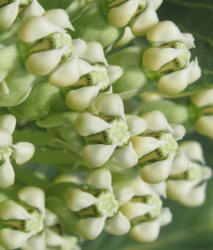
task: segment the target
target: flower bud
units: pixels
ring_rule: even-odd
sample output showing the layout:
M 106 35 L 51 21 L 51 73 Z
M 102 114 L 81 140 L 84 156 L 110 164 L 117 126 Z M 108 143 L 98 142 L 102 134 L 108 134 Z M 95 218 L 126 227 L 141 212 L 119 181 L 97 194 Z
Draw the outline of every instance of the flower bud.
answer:
M 129 221 L 120 211 L 119 213 L 110 219 L 107 220 L 105 229 L 106 231 L 107 232 L 114 235 L 122 235 L 128 233 L 128 230 L 129 232 L 131 226 L 130 225 Z
M 200 143 L 199 143 L 195 141 L 184 141 L 184 142 L 180 144 L 180 147 L 188 158 L 193 161 L 197 161 L 202 163 L 206 163 L 205 162 L 203 154 L 203 151 L 201 146 Z
M 213 105 L 213 89 L 206 89 L 208 90 L 203 90 L 198 92 L 198 93 L 195 94 L 190 97 L 191 98 L 191 102 L 198 107 L 203 107 L 211 105 Z
M 13 145 L 14 150 L 15 149 L 13 153 L 13 157 L 15 160 L 17 164 L 22 164 L 28 161 L 33 157 L 35 150 L 35 148 L 33 144 L 26 142 L 20 142 Z
M 196 122 L 195 127 L 198 132 L 203 135 L 207 136 L 211 138 L 213 138 L 213 115 L 209 115 L 207 116 L 203 116 L 199 118 Z
M 11 164 L 9 159 L 6 159 L 4 163 L 0 165 L 0 187 L 2 188 L 6 188 L 12 185 L 13 185 L 13 184 L 15 180 L 15 174 L 13 168 L 13 166 Z

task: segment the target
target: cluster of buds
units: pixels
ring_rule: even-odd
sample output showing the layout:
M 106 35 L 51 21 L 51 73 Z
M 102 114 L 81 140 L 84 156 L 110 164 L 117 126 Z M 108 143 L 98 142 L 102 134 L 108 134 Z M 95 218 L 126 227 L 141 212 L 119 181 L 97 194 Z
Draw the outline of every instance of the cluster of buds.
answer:
M 199 116 L 195 124 L 195 128 L 199 133 L 211 137 L 209 138 L 213 138 L 213 93 L 213 89 L 208 89 L 206 90 L 200 91 L 197 93 L 191 96 L 191 101 L 199 110 Z
M 132 33 L 136 36 L 141 36 L 145 35 L 148 30 L 159 21 L 158 18 L 156 11 L 160 6 L 162 2 L 162 0 L 117 0 L 113 1 L 109 0 L 109 8 L 108 19 L 111 24 L 116 27 L 121 28 L 122 28 L 128 25 L 131 29 Z
M 43 15 L 44 11 L 43 7 L 39 4 L 37 0 L 1 0 L 0 3 L 0 30 L 6 30 L 12 27 L 15 21 L 20 17 L 23 19 L 26 19 L 31 16 L 38 16 Z
M 26 142 L 20 142 L 13 144 L 13 137 L 12 135 L 15 129 L 16 123 L 16 118 L 12 115 L 7 114 L 9 115 L 1 115 L 0 118 L 0 187 L 2 188 L 6 188 L 10 186 L 14 183 L 15 179 L 15 174 L 13 168 L 11 164 L 11 160 L 14 159 L 17 164 L 22 164 L 28 161 L 32 158 L 33 155 L 35 150 L 33 144 Z
M 173 95 L 177 94 L 181 92 L 190 84 L 191 84 L 200 78 L 201 74 L 201 71 L 198 64 L 197 58 L 193 61 L 190 62 L 191 52 L 188 50 L 196 46 L 194 44 L 194 39 L 192 35 L 187 33 L 181 33 L 177 26 L 173 22 L 169 21 L 162 21 L 153 26 L 147 33 L 147 40 L 151 43 L 152 47 L 146 50 L 143 55 L 143 65 L 149 70 L 159 74 L 158 88 L 162 92 L 166 94 Z
M 167 182 L 167 192 L 168 198 L 176 201 L 186 206 L 192 206 L 192 207 L 201 205 L 205 199 L 206 181 L 211 177 L 212 173 L 211 168 L 206 166 L 204 161 L 202 149 L 199 143 L 194 141 L 185 141 L 179 145 L 180 151 L 176 158 L 172 167 L 172 172 L 171 170 L 170 178 Z
M 169 210 L 170 209 L 162 208 L 162 202 L 159 195 L 146 183 L 141 180 L 135 180 L 127 185 L 121 184 L 112 187 L 112 179 L 110 171 L 104 168 L 94 170 L 87 175 L 86 180 L 87 185 L 81 185 L 77 188 L 73 188 L 68 191 L 66 197 L 66 202 L 69 208 L 78 215 L 79 219 L 77 226 L 79 232 L 82 237 L 91 240 L 96 239 L 103 229 L 110 234 L 117 235 L 122 235 L 130 232 L 130 236 L 140 242 L 149 242 L 154 240 L 158 237 L 160 226 L 168 224 L 171 220 L 171 214 Z
M 18 193 L 18 200 L 14 201 L 9 199 L 6 199 L 0 203 L 0 218 L 2 225 L 0 231 L 0 245 L 8 249 L 13 249 L 20 248 L 23 250 L 36 250 L 34 249 L 45 250 L 57 249 L 64 250 L 81 250 L 77 244 L 78 242 L 76 237 L 68 235 L 63 234 L 60 228 L 60 222 L 55 214 L 49 210 L 45 208 L 45 196 L 43 191 L 39 188 L 28 186 L 27 187 L 20 189 Z

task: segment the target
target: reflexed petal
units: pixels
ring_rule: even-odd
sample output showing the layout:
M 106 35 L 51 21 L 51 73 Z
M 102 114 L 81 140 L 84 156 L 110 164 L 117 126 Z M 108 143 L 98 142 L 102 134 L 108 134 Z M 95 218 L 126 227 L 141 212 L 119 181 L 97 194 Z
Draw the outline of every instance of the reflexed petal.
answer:
M 84 192 L 79 189 L 72 189 L 66 196 L 66 202 L 69 208 L 73 211 L 79 211 L 92 205 L 97 202 L 97 199 L 92 195 L 86 192 Z
M 44 213 L 45 205 L 44 206 L 45 200 L 45 195 L 43 191 L 40 188 L 28 186 L 26 187 L 21 189 L 18 193 L 18 195 L 19 199 L 26 203 L 28 205 L 34 207 L 38 209 L 43 213 Z
M 90 172 L 86 178 L 86 183 L 91 186 L 98 189 L 106 189 L 111 190 L 112 188 L 112 177 L 110 171 L 106 169 L 102 168 L 103 169 L 98 169 L 91 172 Z
M 203 151 L 201 145 L 201 144 L 196 141 L 186 141 L 182 143 L 179 146 L 184 152 L 188 158 L 189 157 L 191 160 L 200 161 L 201 163 L 205 163 L 203 155 Z
M 73 85 L 79 80 L 80 76 L 78 61 L 78 59 L 79 58 L 75 57 L 74 58 L 58 66 L 54 72 L 50 75 L 49 80 L 52 85 L 59 87 L 65 87 Z
M 142 216 L 146 214 L 154 208 L 154 207 L 145 203 L 139 202 L 132 202 L 130 201 L 121 206 L 121 210 L 124 215 L 130 220 L 131 220 L 137 217 Z
M 45 216 L 44 221 L 45 225 L 49 227 L 52 226 L 53 226 L 59 223 L 59 221 L 57 215 L 50 210 L 49 209 L 45 209 Z
M 172 221 L 172 216 L 171 212 L 169 208 L 162 208 L 161 213 L 159 217 L 160 221 L 160 226 L 164 226 L 168 224 Z
M 0 229 L 0 245 L 8 249 L 14 249 L 22 247 L 27 240 L 31 235 L 32 234 L 22 232 L 20 231 L 7 228 L 2 228 L 4 229 Z
M 47 20 L 57 26 L 62 28 L 63 29 L 72 29 L 70 30 L 74 31 L 74 28 L 70 22 L 69 16 L 68 15 L 66 11 L 62 9 L 53 9 L 51 10 L 45 11 L 45 13 L 43 15 Z
M 105 94 L 99 95 L 95 101 L 95 107 L 98 113 L 100 113 L 109 116 L 118 116 L 124 119 L 124 109 L 123 102 L 119 94 L 107 93 Z
M 15 174 L 13 168 L 13 166 L 11 164 L 9 159 L 5 159 L 7 160 L 1 165 L 0 166 L 0 187 L 3 188 L 7 188 L 12 185 L 13 185 L 13 184 L 15 180 Z
M 114 235 L 122 235 L 128 233 L 128 232 L 130 229 L 130 223 L 126 217 L 120 212 L 118 214 L 107 220 L 105 229 L 106 231 L 107 232 Z
M 135 36 L 132 33 L 131 28 L 127 26 L 126 28 L 125 26 L 124 32 L 122 36 L 118 42 L 116 43 L 114 47 L 117 48 L 118 48 L 122 47 L 126 45 L 133 39 L 134 39 Z
M 66 104 L 68 107 L 69 108 L 78 111 L 82 111 L 88 108 L 94 98 L 97 96 L 100 89 L 99 86 L 89 86 L 87 87 L 83 87 L 79 89 L 69 91 L 66 96 Z
M 31 55 L 29 57 L 26 62 L 26 67 L 29 72 L 35 75 L 40 76 L 44 76 L 50 73 L 59 63 L 61 59 L 64 52 L 64 48 L 59 48 L 61 49 L 54 49 L 46 51 L 38 52 Z
M 132 33 L 136 36 L 141 36 L 145 35 L 148 30 L 154 25 L 159 22 L 159 20 L 154 7 L 151 1 L 150 3 L 147 8 L 146 8 L 144 12 L 137 16 L 133 23 L 131 27 Z
M 171 125 L 173 132 L 173 136 L 176 141 L 177 141 L 181 140 L 184 136 L 186 132 L 186 130 L 183 125 L 177 124 L 171 124 Z
M 88 145 L 84 147 L 83 152 L 83 157 L 86 163 L 87 163 L 93 167 L 99 167 L 108 161 L 112 154 L 116 146 L 114 145 L 95 144 L 91 145 Z
M 137 154 L 134 149 L 131 142 L 130 142 L 128 146 L 123 146 L 115 150 L 111 159 L 111 162 L 116 165 L 122 168 L 129 168 L 134 166 L 137 164 L 138 160 Z
M 114 83 L 116 81 L 122 76 L 123 72 L 122 68 L 118 66 L 113 65 L 109 65 L 108 69 L 109 79 L 110 79 L 110 83 Z
M 173 132 L 173 131 L 165 116 L 161 111 L 155 110 L 150 112 L 149 112 L 142 115 L 142 118 L 146 121 L 148 130 L 152 132 L 163 131 Z
M 86 136 L 99 133 L 102 131 L 103 131 L 108 128 L 111 128 L 111 125 L 100 118 L 89 113 L 84 113 L 80 115 L 79 115 L 75 122 L 75 126 L 78 133 L 82 136 Z
M 97 63 L 97 62 L 106 64 L 106 65 L 108 64 L 105 57 L 103 48 L 101 44 L 97 42 L 90 42 L 87 44 L 87 48 L 85 52 L 81 53 L 80 57 L 85 60 L 91 63 Z
M 39 4 L 37 0 L 33 0 L 29 6 L 24 10 L 23 19 L 24 20 L 32 16 L 41 16 L 45 11 L 43 7 Z
M 8 133 L 12 134 L 14 132 L 16 125 L 16 120 L 15 116 L 14 116 L 10 114 L 5 114 L 7 115 L 1 115 L 0 118 L 0 128 L 4 128 L 3 129 L 8 131 Z
M 15 150 L 13 153 L 13 157 L 15 160 L 17 164 L 22 164 L 28 161 L 33 157 L 35 150 L 35 148 L 33 144 L 26 142 L 20 142 L 13 145 L 13 146 Z
M 133 135 L 138 135 L 142 133 L 147 129 L 147 125 L 145 120 L 142 118 L 138 116 L 132 115 L 126 115 L 127 122 L 129 130 L 132 136 Z
M 16 0 L 16 1 L 6 5 L 0 8 L 0 30 L 2 30 L 9 29 L 12 25 L 16 19 L 17 15 L 18 15 L 19 5 L 19 0 Z
M 13 139 L 11 135 L 7 130 L 0 128 L 0 149 L 1 149 L 11 146 L 12 142 Z
M 135 196 L 144 196 L 152 194 L 155 194 L 152 189 L 151 189 L 149 184 L 145 182 L 139 177 L 138 178 L 134 180 L 131 183 L 130 181 L 129 187 L 131 187 L 131 188 L 134 192 Z
M 159 183 L 167 179 L 170 173 L 174 155 L 171 155 L 168 159 L 160 161 L 147 165 L 142 168 L 141 175 L 142 179 L 147 182 L 153 184 Z
M 197 56 L 193 62 L 192 60 L 192 64 L 191 62 L 192 66 L 191 71 L 189 77 L 189 83 L 187 84 L 190 84 L 198 80 L 201 76 L 201 69 L 198 64 L 198 61 Z
M 177 176 L 183 173 L 187 170 L 188 170 L 190 163 L 189 159 L 185 154 L 183 151 L 184 150 L 179 150 L 181 151 L 177 152 L 173 162 L 170 174 L 170 176 Z
M 11 200 L 7 200 L 1 203 L 0 204 L 0 218 L 3 220 L 13 220 L 13 219 L 17 220 L 21 220 L 32 219 L 31 215 L 20 205 L 17 203 Z
M 24 250 L 46 250 L 46 246 L 45 237 L 44 233 L 42 234 L 34 235 L 34 236 L 27 240 L 27 241 L 21 249 Z
M 202 178 L 203 180 L 207 180 L 211 178 L 212 176 L 212 169 L 209 167 L 203 167 L 201 168 L 202 174 Z
M 133 147 L 136 152 L 138 156 L 138 158 L 140 158 L 153 151 L 158 148 L 161 144 L 161 141 L 152 137 L 138 136 L 136 136 L 131 138 L 131 141 L 133 145 Z
M 49 22 L 45 17 L 39 16 L 34 16 L 25 20 L 21 25 L 18 32 L 19 39 L 25 42 L 30 43 L 34 42 L 53 33 L 58 32 L 64 32 L 64 30 Z
M 130 236 L 135 240 L 141 242 L 151 242 L 157 239 L 157 238 L 159 234 L 160 229 L 159 220 L 156 219 L 156 220 L 145 222 L 143 222 L 134 226 L 130 232 Z
M 139 2 L 139 0 L 130 0 L 132 1 L 128 1 L 120 5 L 121 6 L 111 8 L 108 15 L 109 22 L 114 26 L 118 27 L 119 28 L 126 26 L 131 19 L 133 17 L 137 10 Z
M 51 230 L 48 228 L 46 228 L 45 231 L 46 242 L 48 246 L 53 247 L 59 247 L 64 244 L 64 239 L 58 234 L 52 230 Z
M 165 198 L 166 198 L 167 194 L 166 196 L 166 189 L 167 185 L 166 187 L 166 182 L 164 181 L 156 184 L 149 184 L 149 185 L 156 194 Z
M 83 60 L 79 59 L 78 61 L 79 71 L 80 76 L 86 75 L 87 74 L 93 71 L 95 71 L 96 67 L 95 69 L 95 66 L 92 65 Z
M 153 0 L 153 2 L 155 10 L 157 10 L 160 6 L 162 4 L 163 0 Z
M 117 184 L 118 185 L 113 185 L 113 190 L 117 200 L 119 201 L 119 204 L 123 204 L 130 200 L 134 195 L 135 194 L 131 187 L 128 186 L 124 184 L 125 185 L 121 185 Z
M 105 218 L 103 217 L 99 218 L 92 218 L 80 219 L 77 226 L 78 228 L 79 233 L 80 231 L 81 236 L 87 239 L 92 240 L 98 237 L 102 231 L 104 226 L 105 220 Z
M 173 60 L 182 53 L 183 53 L 184 50 L 171 48 L 150 48 L 146 50 L 143 55 L 143 63 L 146 68 L 153 71 L 157 71 L 160 70 L 161 67 Z
M 213 105 L 213 89 L 206 89 L 208 90 L 203 90 L 198 92 L 198 93 L 195 94 L 190 97 L 193 104 L 197 106 L 198 107 L 202 107 L 206 106 Z
M 84 40 L 77 38 L 79 39 L 76 39 L 72 40 L 72 45 L 74 57 L 75 56 L 77 55 L 78 56 L 85 52 L 87 48 L 87 44 Z

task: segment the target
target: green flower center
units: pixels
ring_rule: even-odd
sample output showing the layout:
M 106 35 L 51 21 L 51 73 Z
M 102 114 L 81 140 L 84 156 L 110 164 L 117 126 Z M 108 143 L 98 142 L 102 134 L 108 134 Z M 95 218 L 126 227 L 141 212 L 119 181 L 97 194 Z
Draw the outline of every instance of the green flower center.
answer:
M 153 218 L 159 215 L 162 207 L 162 201 L 156 196 L 147 196 L 146 201 L 147 204 L 150 205 L 154 206 L 155 208 L 150 211 L 148 212 L 150 213 L 148 213 L 151 218 Z
M 12 147 L 6 147 L 8 148 L 4 148 L 0 150 L 0 163 L 4 161 L 6 158 L 11 156 L 14 150 L 13 151 Z
M 156 138 L 164 142 L 158 149 L 158 150 L 160 153 L 162 157 L 166 157 L 173 153 L 177 150 L 178 146 L 177 142 L 176 141 L 172 135 L 173 134 L 167 133 L 162 133 Z
M 100 85 L 102 89 L 104 89 L 108 86 L 110 82 L 107 69 L 104 65 L 94 65 L 97 69 L 97 71 L 93 71 L 88 74 L 89 82 L 92 85 Z
M 29 220 L 25 220 L 22 225 L 22 229 L 26 232 L 31 232 L 35 233 L 40 232 L 43 228 L 43 219 L 40 213 L 40 212 L 35 209 L 36 210 L 33 210 L 30 214 L 33 218 Z
M 129 138 L 130 140 L 130 135 L 127 124 L 126 122 L 120 119 L 118 120 L 114 120 L 111 122 L 112 128 L 106 129 L 105 134 L 106 132 L 107 142 L 110 144 L 115 144 L 118 146 L 122 146 L 128 143 Z
M 108 191 L 104 191 L 97 197 L 99 201 L 96 203 L 96 207 L 99 214 L 102 216 L 112 217 L 118 210 L 119 206 L 118 202 L 115 198 L 114 194 Z

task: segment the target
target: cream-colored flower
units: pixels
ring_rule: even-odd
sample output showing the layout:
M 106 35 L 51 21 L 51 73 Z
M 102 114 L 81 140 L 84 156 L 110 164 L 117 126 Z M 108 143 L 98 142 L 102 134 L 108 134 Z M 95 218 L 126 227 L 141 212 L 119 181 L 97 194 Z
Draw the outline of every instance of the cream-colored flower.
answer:
M 130 140 L 132 137 L 142 133 L 147 127 L 145 122 L 142 118 L 132 115 L 125 116 L 123 104 L 121 97 L 119 95 L 110 93 L 105 93 L 98 96 L 94 101 L 91 108 L 93 112 L 80 114 L 76 120 L 75 125 L 77 132 L 86 139 L 87 143 L 83 150 L 83 158 L 87 164 L 93 167 L 99 167 L 106 163 L 109 159 L 114 164 L 120 167 L 125 168 L 133 167 L 137 164 L 138 158 Z

